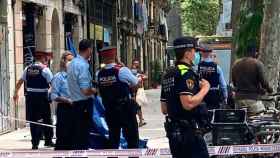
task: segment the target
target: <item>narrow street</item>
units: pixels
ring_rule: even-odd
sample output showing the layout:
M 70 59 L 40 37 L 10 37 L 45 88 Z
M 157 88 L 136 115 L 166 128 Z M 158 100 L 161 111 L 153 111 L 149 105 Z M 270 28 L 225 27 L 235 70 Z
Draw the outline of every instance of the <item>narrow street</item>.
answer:
M 249 157 L 253 156 L 266 158 L 280 157 L 280 28 L 280 0 L 197 0 L 18 0 L 0 0 L 0 158 L 12 158 L 83 157 L 146 157 L 160 158 L 173 157 Z M 164 128 L 165 116 L 161 113 L 160 92 L 162 87 L 162 99 L 165 113 L 169 116 L 166 125 L 169 141 Z M 138 148 L 139 146 L 143 149 L 109 150 L 120 148 Z M 146 99 L 142 88 L 138 87 L 145 87 Z M 137 122 L 141 126 L 138 131 Z M 97 99 L 92 99 L 98 95 Z
M 147 90 L 146 93 L 149 101 L 149 105 L 143 107 L 143 111 L 145 119 L 147 123 L 145 126 L 140 128 L 140 137 L 143 139 L 149 139 L 148 143 L 148 147 L 151 148 L 164 148 L 168 147 L 168 142 L 166 138 L 165 139 L 165 134 L 163 126 L 164 118 L 160 111 L 160 101 L 159 103 L 160 90 L 158 89 L 155 89 L 151 90 Z M 31 148 L 30 138 L 31 139 L 30 133 L 28 128 L 23 128 L 25 129 L 20 129 L 16 131 L 6 134 L 0 136 L 0 150 L 8 150 L 12 149 L 23 150 L 30 150 Z M 43 146 L 45 142 L 41 141 L 39 148 L 41 150 L 49 150 L 52 148 L 46 148 Z
M 161 113 L 160 104 L 159 97 L 160 99 L 160 90 L 158 89 L 152 89 L 154 90 L 150 90 L 146 91 L 147 96 L 149 101 L 149 105 L 144 107 L 143 108 L 144 116 L 148 124 L 145 126 L 140 128 L 140 134 L 141 138 L 147 138 L 149 139 L 148 143 L 148 147 L 151 148 L 167 148 L 168 146 L 168 141 L 165 136 L 164 126 L 163 128 L 164 117 Z

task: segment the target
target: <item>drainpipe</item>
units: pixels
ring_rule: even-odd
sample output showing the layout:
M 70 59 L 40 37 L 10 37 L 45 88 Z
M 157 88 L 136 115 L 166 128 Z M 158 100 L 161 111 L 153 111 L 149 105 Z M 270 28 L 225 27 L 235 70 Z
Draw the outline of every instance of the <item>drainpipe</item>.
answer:
M 87 39 L 90 39 L 90 31 L 89 16 L 89 8 L 90 8 L 89 4 L 89 0 L 84 0 L 85 7 L 86 11 L 86 23 L 87 35 Z
M 104 0 L 102 0 L 102 40 L 104 44 Z
M 13 44 L 14 48 L 14 76 L 15 80 L 13 81 L 15 81 L 14 85 L 16 86 L 17 80 L 17 74 L 16 76 L 17 72 L 16 74 L 17 70 L 16 55 L 15 50 L 16 52 L 16 42 L 15 38 L 16 40 L 15 29 L 15 9 L 16 1 L 11 0 L 12 2 L 12 7 L 11 5 L 12 9 L 13 23 L 13 40 L 14 46 Z M 14 112 L 15 118 L 18 118 L 18 105 L 15 106 L 15 110 Z M 19 128 L 18 121 L 15 120 L 15 129 L 18 129 Z M 16 102 L 15 104 L 17 104 Z

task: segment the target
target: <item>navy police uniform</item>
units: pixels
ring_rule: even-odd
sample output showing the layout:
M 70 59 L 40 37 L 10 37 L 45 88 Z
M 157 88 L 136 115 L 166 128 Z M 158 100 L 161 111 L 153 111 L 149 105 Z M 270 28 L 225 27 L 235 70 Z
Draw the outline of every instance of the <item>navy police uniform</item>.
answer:
M 227 100 L 228 96 L 228 91 L 226 82 L 221 67 L 209 57 L 205 58 L 199 63 L 198 68 L 198 72 L 200 76 L 200 78 L 202 78 L 206 80 L 210 83 L 210 90 L 204 99 L 204 101 L 207 105 L 207 108 L 210 110 L 215 109 L 219 109 L 221 103 L 225 103 L 227 102 L 222 102 Z M 210 53 L 213 51 L 205 45 L 200 45 L 202 46 L 198 49 L 203 53 Z
M 131 72 L 127 67 L 123 67 L 114 63 L 106 64 L 105 68 L 101 69 L 97 76 L 98 85 L 101 98 L 102 96 L 102 101 L 105 107 L 105 118 L 108 125 L 109 131 L 109 144 L 108 148 L 113 149 L 118 149 L 120 142 L 120 133 L 122 128 L 124 136 L 128 143 L 128 148 L 138 148 L 139 144 L 139 139 L 138 126 L 136 116 L 136 111 L 135 106 L 132 105 L 131 101 L 130 90 L 130 86 L 134 86 L 137 85 L 138 80 Z M 109 55 L 114 55 L 117 50 L 113 48 L 107 50 L 105 49 L 101 52 L 105 53 L 109 53 Z
M 198 70 L 200 77 L 206 80 L 210 83 L 211 87 L 209 92 L 204 99 L 205 103 L 206 103 L 209 110 L 212 109 L 218 109 L 220 108 L 219 105 L 221 101 L 221 95 L 219 85 L 219 81 L 220 75 L 218 72 L 217 68 L 217 64 L 212 61 L 213 62 L 211 62 L 201 61 L 198 66 Z
M 26 85 L 25 84 L 26 92 L 26 108 L 27 120 L 28 120 L 40 123 L 48 124 L 52 124 L 51 116 L 51 112 L 49 102 L 48 91 L 50 82 L 52 78 L 52 74 L 48 68 L 44 65 L 41 63 L 34 63 L 26 68 L 23 74 L 23 75 L 22 79 L 25 81 Z M 53 143 L 52 142 L 51 140 L 53 136 L 53 132 L 52 128 L 48 127 L 42 127 L 38 125 L 32 124 L 30 124 L 30 126 L 32 141 L 33 148 L 35 149 L 38 147 L 40 139 L 42 135 L 42 131 L 44 132 L 45 140 L 45 145 L 49 145 Z
M 185 110 L 181 102 L 180 97 L 182 95 L 196 95 L 200 90 L 199 81 L 199 77 L 194 71 L 191 65 L 185 63 L 181 63 L 177 62 L 175 67 L 169 68 L 165 74 L 162 81 L 161 102 L 166 103 L 167 107 L 167 115 L 165 124 L 164 124 L 169 142 L 170 149 L 173 157 L 176 158 L 208 158 L 209 156 L 206 144 L 203 138 L 203 134 L 199 127 L 200 123 L 201 110 L 199 106 L 192 110 Z M 195 42 L 191 41 L 185 41 L 180 48 L 190 47 L 193 48 L 195 47 Z

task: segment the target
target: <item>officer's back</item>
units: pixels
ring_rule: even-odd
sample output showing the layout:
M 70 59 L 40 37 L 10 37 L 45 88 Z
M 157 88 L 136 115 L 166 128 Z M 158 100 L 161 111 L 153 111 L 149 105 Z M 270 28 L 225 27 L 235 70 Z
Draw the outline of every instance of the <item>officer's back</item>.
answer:
M 138 80 L 131 72 L 128 68 L 117 64 L 116 62 L 117 48 L 113 47 L 104 47 L 100 52 L 101 59 L 107 65 L 99 71 L 97 79 L 98 83 L 99 91 L 102 98 L 102 101 L 105 107 L 105 118 L 108 125 L 109 133 L 109 143 L 108 148 L 113 149 L 118 149 L 120 142 L 120 133 L 122 129 L 128 144 L 128 148 L 138 148 L 139 142 L 139 137 L 137 124 L 136 113 L 133 106 L 131 102 L 129 87 L 134 87 L 138 84 Z
M 111 102 L 107 105 L 117 104 L 123 99 L 129 99 L 129 86 L 127 83 L 123 82 L 120 81 L 119 76 L 119 72 L 122 67 L 119 65 L 113 64 L 105 66 L 103 69 L 101 69 L 98 75 L 99 82 L 100 82 L 99 86 L 100 92 L 102 97 L 105 102 Z

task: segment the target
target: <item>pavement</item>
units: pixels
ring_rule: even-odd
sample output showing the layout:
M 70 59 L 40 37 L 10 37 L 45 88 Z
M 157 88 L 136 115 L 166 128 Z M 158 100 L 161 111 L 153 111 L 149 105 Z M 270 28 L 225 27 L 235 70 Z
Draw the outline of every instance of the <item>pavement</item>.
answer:
M 161 113 L 160 104 L 159 97 L 160 99 L 160 90 L 158 89 L 154 89 L 150 90 L 147 90 L 146 93 L 148 100 L 149 104 L 147 105 L 142 107 L 143 112 L 145 120 L 148 124 L 144 126 L 140 128 L 139 127 L 140 137 L 142 139 L 149 139 L 148 144 L 147 144 L 149 148 L 168 148 L 168 141 L 165 135 L 164 126 L 163 128 L 164 117 Z M 13 149 L 22 150 L 30 150 L 31 148 L 31 141 L 30 143 L 31 138 L 29 128 L 23 128 L 0 136 L 0 150 L 9 150 Z M 44 145 L 44 141 L 41 141 L 39 146 L 39 150 L 52 150 L 52 148 L 46 148 L 42 145 Z

